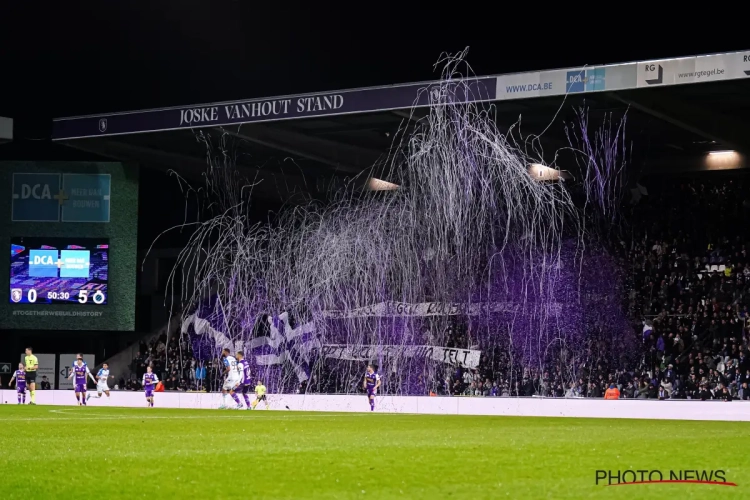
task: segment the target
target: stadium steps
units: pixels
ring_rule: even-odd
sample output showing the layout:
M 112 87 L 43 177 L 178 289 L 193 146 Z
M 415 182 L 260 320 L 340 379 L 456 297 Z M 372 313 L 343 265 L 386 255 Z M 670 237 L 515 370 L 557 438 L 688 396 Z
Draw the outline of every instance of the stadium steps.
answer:
M 140 348 L 140 344 L 144 342 L 148 344 L 166 333 L 166 338 L 170 338 L 174 335 L 179 335 L 180 322 L 177 316 L 160 328 L 158 331 L 149 333 L 115 355 L 110 357 L 97 365 L 93 373 L 96 373 L 101 366 L 106 362 L 109 366 L 110 374 L 114 377 L 110 383 L 110 387 L 114 387 L 115 384 L 118 384 L 121 377 L 128 379 L 132 372 L 130 367 L 134 359 Z

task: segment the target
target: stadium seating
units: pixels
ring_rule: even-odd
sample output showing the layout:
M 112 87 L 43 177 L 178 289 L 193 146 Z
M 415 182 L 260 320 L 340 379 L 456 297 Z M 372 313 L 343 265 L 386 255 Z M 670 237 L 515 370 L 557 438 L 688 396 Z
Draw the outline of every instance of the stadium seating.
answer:
M 744 201 L 744 181 L 708 175 L 697 179 L 653 179 L 648 188 L 649 195 L 624 210 L 620 238 L 625 244 L 613 245 L 628 277 L 625 305 L 641 350 L 634 365 L 625 366 L 590 347 L 588 353 L 595 361 L 574 368 L 575 381 L 559 367 L 511 367 L 508 354 L 498 349 L 484 355 L 478 370 L 449 369 L 424 386 L 425 393 L 472 397 L 581 397 L 602 398 L 611 383 L 616 383 L 622 398 L 659 399 L 750 399 L 750 357 L 748 353 L 748 318 L 750 275 L 750 240 L 742 229 L 750 215 Z M 140 378 L 147 364 L 152 364 L 168 390 L 217 390 L 221 375 L 215 361 L 199 362 L 194 359 L 189 341 L 163 336 L 142 346 L 133 360 L 130 379 L 122 381 L 122 388 L 138 390 Z M 468 347 L 468 327 L 458 319 L 446 333 L 451 347 Z M 323 384 L 301 384 L 300 392 L 351 393 L 351 385 Z
M 602 357 L 586 366 L 576 366 L 577 382 L 567 382 L 560 369 L 551 367 L 548 371 L 527 367 L 512 372 L 505 366 L 487 362 L 471 374 L 463 369 L 449 375 L 438 390 L 443 394 L 483 396 L 602 397 L 610 383 L 616 383 L 623 398 L 681 399 L 750 399 L 750 358 L 748 354 L 748 288 L 750 284 L 750 240 L 743 230 L 749 217 L 743 179 L 719 177 L 711 173 L 695 179 L 653 179 L 648 188 L 649 195 L 625 212 L 622 230 L 626 251 L 623 255 L 628 279 L 627 309 L 636 335 L 641 335 L 644 319 L 647 323 L 638 364 L 623 367 L 616 360 Z

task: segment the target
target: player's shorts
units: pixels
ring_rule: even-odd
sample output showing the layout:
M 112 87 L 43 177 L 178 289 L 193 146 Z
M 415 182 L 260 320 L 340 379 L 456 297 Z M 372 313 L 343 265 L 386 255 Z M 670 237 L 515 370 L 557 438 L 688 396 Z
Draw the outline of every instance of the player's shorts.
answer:
M 247 384 L 240 383 L 233 391 L 239 394 L 247 394 L 252 391 L 252 389 L 251 385 Z
M 373 387 L 368 387 L 367 389 L 367 393 L 368 397 L 371 396 L 376 396 L 376 389 Z
M 100 393 L 105 392 L 109 392 L 110 390 L 109 385 L 105 383 L 103 384 L 97 384 L 97 392 Z
M 145 396 L 146 398 L 150 398 L 153 397 L 153 389 L 145 389 Z
M 265 401 L 266 401 L 266 395 L 264 394 L 265 395 L 257 396 L 257 398 L 256 398 L 258 402 Z
M 35 383 L 36 377 L 36 371 L 27 371 L 25 372 L 26 382 L 29 383 Z
M 75 384 L 75 392 L 78 393 L 82 393 L 86 392 L 86 385 L 85 383 L 83 384 Z
M 240 380 L 238 379 L 233 378 L 231 379 L 227 379 L 224 383 L 222 390 L 228 391 L 232 391 L 233 390 L 240 384 Z
M 18 393 L 22 393 L 26 392 L 26 387 L 23 383 L 22 385 L 17 385 L 17 391 Z

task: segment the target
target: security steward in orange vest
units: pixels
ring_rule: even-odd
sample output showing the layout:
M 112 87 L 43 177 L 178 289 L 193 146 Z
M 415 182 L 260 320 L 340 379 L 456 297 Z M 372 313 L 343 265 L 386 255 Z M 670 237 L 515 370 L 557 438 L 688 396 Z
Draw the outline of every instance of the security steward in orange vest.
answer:
M 617 388 L 615 384 L 610 384 L 609 388 L 605 391 L 604 399 L 607 400 L 616 400 L 620 398 L 620 392 L 618 388 Z

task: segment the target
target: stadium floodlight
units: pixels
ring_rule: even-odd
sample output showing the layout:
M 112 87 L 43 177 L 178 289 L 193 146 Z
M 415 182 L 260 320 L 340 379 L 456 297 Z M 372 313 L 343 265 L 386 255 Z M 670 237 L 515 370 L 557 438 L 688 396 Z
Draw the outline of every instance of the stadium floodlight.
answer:
M 744 162 L 742 156 L 737 151 L 731 150 L 721 150 L 719 151 L 711 151 L 705 156 L 704 165 L 708 170 L 729 170 L 742 168 Z
M 529 165 L 529 173 L 535 180 L 542 181 L 552 181 L 561 180 L 562 178 L 560 171 L 558 170 L 539 163 L 533 163 Z
M 394 183 L 389 182 L 373 177 L 369 181 L 368 188 L 373 191 L 387 191 L 399 189 L 399 185 Z

